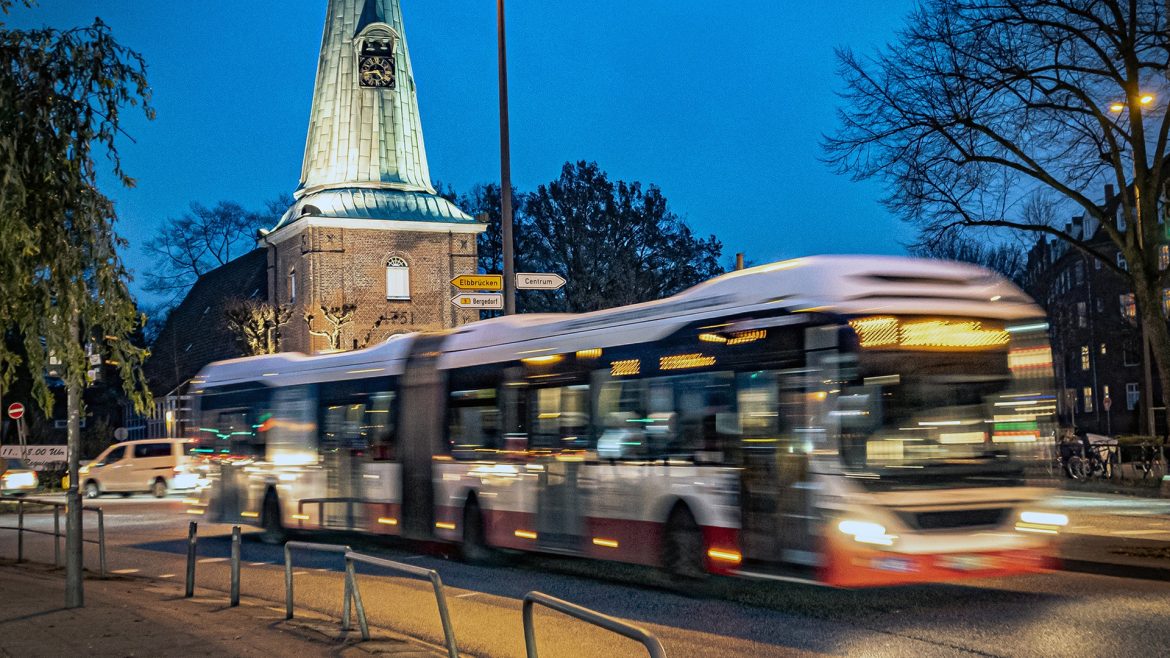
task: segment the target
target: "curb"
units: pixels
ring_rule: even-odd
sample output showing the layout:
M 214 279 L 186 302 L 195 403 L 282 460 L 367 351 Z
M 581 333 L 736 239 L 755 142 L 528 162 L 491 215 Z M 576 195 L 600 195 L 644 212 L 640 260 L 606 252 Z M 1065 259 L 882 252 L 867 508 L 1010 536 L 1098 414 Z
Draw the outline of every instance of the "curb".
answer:
M 1085 573 L 1115 577 L 1157 581 L 1170 582 L 1170 568 L 1165 567 L 1147 566 L 1061 558 L 1060 570 L 1065 571 Z

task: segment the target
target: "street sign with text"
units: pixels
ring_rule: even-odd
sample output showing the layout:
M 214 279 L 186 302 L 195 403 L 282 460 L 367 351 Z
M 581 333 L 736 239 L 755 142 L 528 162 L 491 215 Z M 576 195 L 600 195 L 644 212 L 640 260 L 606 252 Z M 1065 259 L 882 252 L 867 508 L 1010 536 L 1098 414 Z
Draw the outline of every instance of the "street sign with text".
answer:
M 451 280 L 451 285 L 461 290 L 480 290 L 499 291 L 503 289 L 503 276 L 499 274 L 471 274 L 467 275 L 460 275 Z
M 7 410 L 9 417 L 14 420 L 18 420 L 24 415 L 25 409 L 24 404 L 16 402 L 10 405 Z
M 516 273 L 516 289 L 556 290 L 562 287 L 566 284 L 566 280 L 559 275 L 550 273 Z
M 503 309 L 503 295 L 499 293 L 463 293 L 452 298 L 452 304 L 459 308 L 470 309 L 497 310 Z

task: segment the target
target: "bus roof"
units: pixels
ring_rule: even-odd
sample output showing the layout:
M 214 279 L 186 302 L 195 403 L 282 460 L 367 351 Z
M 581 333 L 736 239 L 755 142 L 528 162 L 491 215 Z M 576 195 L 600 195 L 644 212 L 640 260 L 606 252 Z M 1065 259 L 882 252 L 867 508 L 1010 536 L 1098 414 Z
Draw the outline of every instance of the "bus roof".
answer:
M 526 314 L 500 317 L 468 324 L 454 330 L 445 342 L 439 364 L 443 368 L 512 361 L 520 358 L 657 340 L 694 321 L 728 315 L 785 310 L 791 312 L 821 311 L 849 316 L 881 314 L 921 314 L 976 317 L 1009 321 L 1042 317 L 1044 312 L 1021 290 L 1001 275 L 972 264 L 891 256 L 820 255 L 782 261 L 724 274 L 665 299 L 581 314 Z M 261 381 L 279 385 L 401 374 L 414 334 L 406 334 L 363 350 L 311 356 L 293 352 L 212 363 L 191 381 L 196 386 Z
M 1041 317 L 1045 314 L 1024 292 L 1002 276 L 973 264 L 892 256 L 821 255 L 782 261 L 724 274 L 665 299 L 582 314 L 515 315 L 464 325 L 445 343 L 441 366 L 446 368 L 514 360 L 522 357 L 659 340 L 691 322 L 735 314 L 783 310 L 794 312 L 820 311 L 850 316 L 882 314 L 921 314 L 974 317 L 1009 321 Z

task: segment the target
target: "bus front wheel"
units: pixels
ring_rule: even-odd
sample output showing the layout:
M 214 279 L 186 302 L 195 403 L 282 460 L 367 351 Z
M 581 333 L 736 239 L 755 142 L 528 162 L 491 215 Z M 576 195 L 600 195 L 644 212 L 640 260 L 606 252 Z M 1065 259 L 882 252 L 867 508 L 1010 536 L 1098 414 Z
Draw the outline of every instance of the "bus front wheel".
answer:
M 677 582 L 697 582 L 703 579 L 707 574 L 703 564 L 703 540 L 701 530 L 689 509 L 683 504 L 679 504 L 672 510 L 667 522 L 663 542 L 662 567 Z
M 263 511 L 261 541 L 267 544 L 275 545 L 283 543 L 286 537 L 281 518 L 280 507 L 276 494 L 270 490 L 265 497 Z

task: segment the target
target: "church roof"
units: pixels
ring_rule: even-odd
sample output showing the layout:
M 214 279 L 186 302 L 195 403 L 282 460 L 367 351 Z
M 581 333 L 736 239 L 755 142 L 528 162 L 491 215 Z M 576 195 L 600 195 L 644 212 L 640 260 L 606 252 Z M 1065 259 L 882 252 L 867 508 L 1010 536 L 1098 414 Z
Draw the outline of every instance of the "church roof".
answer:
M 388 220 L 478 224 L 475 220 L 445 198 L 423 192 L 408 192 L 370 188 L 346 188 L 323 190 L 303 197 L 296 201 L 282 217 L 279 223 L 271 230 L 272 234 L 302 217 L 350 219 Z
M 237 298 L 253 298 L 263 300 L 268 298 L 267 256 L 265 248 L 259 248 L 204 274 L 198 279 L 181 303 L 171 311 L 158 337 L 151 346 L 151 353 L 143 367 L 150 388 L 156 396 L 165 395 L 185 382 L 209 362 L 237 357 L 243 354 L 226 325 L 224 314 L 228 303 Z

